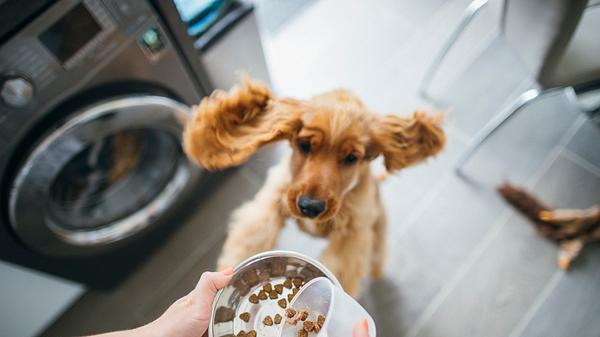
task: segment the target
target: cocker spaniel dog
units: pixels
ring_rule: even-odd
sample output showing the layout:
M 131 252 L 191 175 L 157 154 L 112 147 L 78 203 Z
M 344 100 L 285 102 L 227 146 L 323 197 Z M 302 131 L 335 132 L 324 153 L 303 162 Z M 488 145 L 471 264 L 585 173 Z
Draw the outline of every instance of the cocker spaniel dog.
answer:
M 262 146 L 271 142 L 288 140 L 293 152 L 270 169 L 264 185 L 252 200 L 245 203 L 233 213 L 228 236 L 218 262 L 219 267 L 235 265 L 250 256 L 273 248 L 286 219 L 292 217 L 301 229 L 312 235 L 329 239 L 320 260 L 337 276 L 345 290 L 354 297 L 358 296 L 362 279 L 369 274 L 375 279 L 383 276 L 386 253 L 386 217 L 378 189 L 378 181 L 371 172 L 370 161 L 382 154 L 387 172 L 393 172 L 418 163 L 439 152 L 445 144 L 445 135 L 439 124 L 441 119 L 418 111 L 407 117 L 392 115 L 380 116 L 372 112 L 351 91 L 337 90 L 318 95 L 308 100 L 275 97 L 266 85 L 246 79 L 229 92 L 216 91 L 194 108 L 195 115 L 186 125 L 183 138 L 184 151 L 195 163 L 209 170 L 225 168 L 243 163 Z

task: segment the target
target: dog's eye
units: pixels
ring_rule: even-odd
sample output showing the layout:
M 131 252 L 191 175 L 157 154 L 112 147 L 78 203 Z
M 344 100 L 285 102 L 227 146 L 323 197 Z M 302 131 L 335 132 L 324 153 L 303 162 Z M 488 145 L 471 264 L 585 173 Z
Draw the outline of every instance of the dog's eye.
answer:
M 344 158 L 343 162 L 347 165 L 351 165 L 357 162 L 358 158 L 357 156 L 353 154 L 350 154 Z
M 303 153 L 307 154 L 309 153 L 311 149 L 311 145 L 309 141 L 307 140 L 302 140 L 298 142 L 298 145 L 300 149 Z

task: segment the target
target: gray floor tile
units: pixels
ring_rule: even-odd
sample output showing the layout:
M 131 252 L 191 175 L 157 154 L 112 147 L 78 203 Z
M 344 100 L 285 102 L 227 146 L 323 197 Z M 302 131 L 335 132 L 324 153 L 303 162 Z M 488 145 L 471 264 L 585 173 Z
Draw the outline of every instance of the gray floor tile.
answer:
M 393 62 L 392 56 L 415 31 L 415 27 L 404 20 L 399 20 L 399 16 L 383 7 L 371 6 L 365 2 L 353 1 L 330 0 L 317 2 L 303 13 L 302 19 L 291 22 L 276 36 L 266 42 L 266 53 L 275 87 L 281 94 L 296 97 L 306 97 L 336 88 L 343 87 L 356 91 L 362 97 L 363 88 L 367 88 L 378 82 L 379 69 Z
M 258 10 L 259 20 L 264 31 L 266 31 L 271 34 L 278 33 L 279 29 L 303 11 L 306 7 L 311 5 L 314 0 L 289 0 L 285 1 L 273 0 L 257 0 L 255 3 Z
M 376 5 L 381 6 L 385 6 L 391 10 L 395 11 L 395 12 L 406 20 L 416 25 L 420 25 L 432 19 L 435 13 L 440 10 L 447 0 L 434 0 L 412 1 L 401 1 L 385 0 L 383 1 L 375 2 Z
M 600 152 L 599 148 L 600 144 L 600 125 L 588 120 L 583 125 L 580 129 L 574 136 L 567 146 L 567 148 L 597 167 L 600 168 Z
M 563 141 L 563 136 L 568 135 L 571 126 L 581 114 L 576 107 L 572 106 L 564 94 L 558 94 L 543 97 L 526 107 L 500 128 L 481 146 L 465 167 L 465 171 L 471 178 L 489 186 L 494 186 L 504 180 L 508 180 L 523 184 L 531 174 L 536 171 L 550 152 Z
M 556 262 L 557 249 L 555 244 L 538 236 L 529 222 L 521 216 L 514 214 L 499 229 L 482 252 L 464 274 L 456 276 L 456 282 L 451 283 L 451 288 L 440 294 L 440 306 L 435 308 L 435 300 L 429 310 L 432 314 L 421 319 L 422 323 L 417 336 L 507 336 L 525 314 L 557 269 Z M 563 205 L 568 204 L 578 207 L 600 197 L 600 177 L 591 174 L 563 156 L 559 156 L 533 189 L 545 200 Z
M 598 312 L 600 312 L 600 268 L 600 246 L 596 244 L 586 248 L 584 255 L 578 263 L 579 267 L 563 276 L 553 291 L 519 335 L 523 337 L 560 337 L 567 336 L 590 337 L 597 337 L 600 332 L 600 320 L 598 320 Z
M 398 323 L 396 327 L 398 332 L 406 333 L 430 302 L 455 272 L 493 225 L 504 206 L 496 195 L 482 191 L 466 184 L 452 174 L 450 180 L 422 213 L 409 227 L 392 233 L 389 238 L 389 258 L 387 280 L 396 287 L 387 286 L 386 295 L 376 294 L 380 291 L 374 284 L 371 292 L 364 296 L 373 298 L 367 303 L 369 309 L 374 310 L 381 306 L 395 305 Z
M 550 243 L 538 238 L 526 220 L 515 216 L 508 221 L 483 254 L 464 276 L 433 315 L 427 318 L 427 322 L 416 336 L 506 336 L 524 313 L 555 270 L 555 247 Z
M 478 131 L 495 115 L 500 112 L 502 107 L 513 100 L 532 86 L 532 82 L 526 78 L 527 74 L 504 44 L 502 39 L 498 37 L 492 40 L 488 47 L 473 61 L 460 77 L 456 78 L 446 91 L 441 95 L 442 99 L 452 111 L 452 118 L 458 128 L 468 135 L 473 135 Z
M 173 303 L 178 299 L 186 295 L 195 287 L 203 272 L 216 270 L 216 263 L 226 236 L 214 240 L 211 244 L 207 252 L 187 267 L 185 273 L 174 282 L 160 291 L 154 292 L 151 297 L 152 301 L 148 303 L 145 307 L 139 309 L 141 314 L 139 315 L 142 323 L 150 322 L 158 317 Z

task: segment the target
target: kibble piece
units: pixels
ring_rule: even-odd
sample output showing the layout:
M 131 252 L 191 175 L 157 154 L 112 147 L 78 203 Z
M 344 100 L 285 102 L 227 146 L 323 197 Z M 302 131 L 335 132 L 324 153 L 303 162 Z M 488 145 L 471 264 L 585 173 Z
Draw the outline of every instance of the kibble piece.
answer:
M 311 320 L 307 320 L 303 322 L 303 329 L 308 332 L 314 331 L 313 330 L 314 326 L 315 326 L 314 322 L 310 321 Z
M 258 299 L 262 300 L 266 300 L 267 298 L 267 294 L 264 290 L 260 290 L 258 295 Z
M 218 323 L 232 321 L 235 317 L 235 311 L 232 309 L 227 307 L 221 306 L 217 308 L 215 315 L 215 322 Z
M 249 331 L 246 335 L 246 337 L 256 337 L 257 335 L 256 331 L 254 330 Z
M 268 293 L 272 291 L 272 284 L 270 283 L 265 283 L 267 284 L 263 285 L 263 290 Z
M 318 333 L 320 332 L 321 328 L 322 327 L 318 324 L 316 322 L 313 328 L 313 332 Z
M 307 309 L 302 309 L 298 311 L 297 318 L 302 321 L 304 321 L 308 318 L 309 314 L 309 313 Z
M 240 313 L 239 318 L 242 320 L 246 322 L 249 322 L 250 316 L 251 315 L 247 312 L 245 312 L 241 314 Z
M 295 288 L 292 290 L 292 294 L 295 295 L 296 295 L 299 290 L 299 288 Z
M 240 330 L 236 336 L 237 337 L 247 337 L 247 336 L 244 330 Z
M 272 290 L 269 294 L 269 298 L 272 299 L 277 299 L 278 297 L 278 293 L 274 290 Z
M 249 298 L 249 302 L 250 302 L 254 304 L 260 303 L 259 302 L 259 298 L 256 294 L 252 294 Z
M 282 294 L 283 290 L 283 286 L 282 284 L 278 284 L 274 286 L 274 290 L 279 294 Z
M 291 303 L 294 296 L 295 295 L 291 293 L 287 295 L 288 302 L 289 302 Z
M 316 323 L 321 326 L 323 326 L 325 322 L 325 316 L 321 315 L 318 315 L 317 318 Z
M 293 317 L 294 318 L 286 318 L 286 323 L 290 325 L 295 325 L 293 326 L 297 325 L 298 320 L 297 319 Z
M 280 324 L 282 320 L 282 316 L 280 314 L 276 314 L 274 317 L 274 323 L 276 324 Z
M 271 326 L 273 325 L 273 318 L 272 320 L 271 316 L 267 316 L 262 320 L 264 321 L 262 321 L 264 325 Z
M 292 308 L 289 308 L 285 310 L 285 314 L 287 318 L 292 318 L 296 315 L 296 311 Z
M 283 309 L 286 309 L 287 305 L 287 303 L 285 299 L 281 299 L 277 301 L 278 305 Z
M 288 278 L 283 282 L 283 286 L 289 289 L 293 288 L 292 287 L 292 280 L 289 278 Z
M 292 282 L 293 282 L 293 283 L 296 288 L 300 288 L 302 286 L 303 280 L 300 278 L 294 278 Z
M 297 336 L 300 337 L 308 337 L 308 332 L 302 329 L 298 331 Z

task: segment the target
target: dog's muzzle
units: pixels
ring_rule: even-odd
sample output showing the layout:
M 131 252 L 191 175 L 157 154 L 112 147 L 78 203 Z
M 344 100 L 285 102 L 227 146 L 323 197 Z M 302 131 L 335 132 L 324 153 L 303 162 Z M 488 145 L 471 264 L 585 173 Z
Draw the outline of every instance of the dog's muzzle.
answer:
M 325 211 L 326 207 L 326 203 L 324 201 L 305 196 L 300 196 L 297 203 L 299 209 L 302 214 L 310 218 L 316 217 Z

